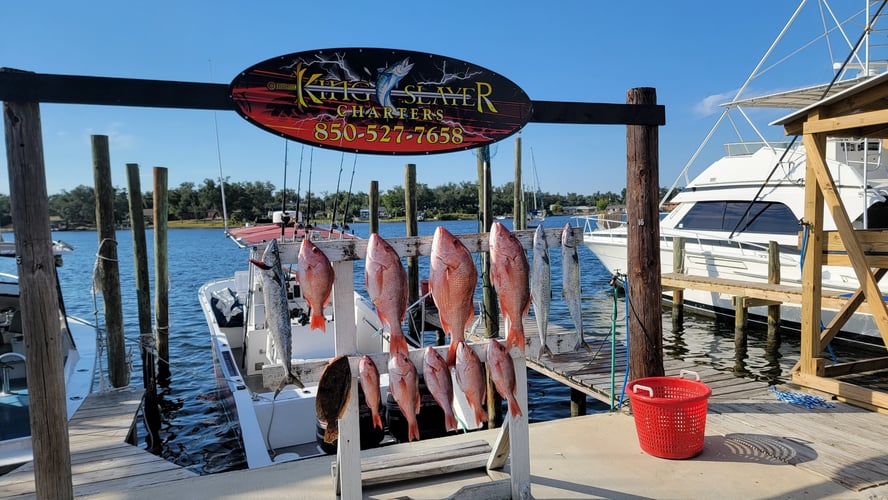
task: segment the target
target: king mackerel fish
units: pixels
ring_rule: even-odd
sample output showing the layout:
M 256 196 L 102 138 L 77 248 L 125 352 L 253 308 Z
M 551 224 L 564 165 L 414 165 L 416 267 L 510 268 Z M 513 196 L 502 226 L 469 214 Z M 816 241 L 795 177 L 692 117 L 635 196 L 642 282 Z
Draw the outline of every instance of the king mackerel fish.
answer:
M 260 270 L 266 314 L 266 326 L 271 333 L 275 346 L 277 356 L 282 360 L 285 370 L 285 375 L 279 386 L 275 391 L 274 398 L 288 385 L 294 385 L 299 388 L 304 388 L 303 383 L 293 374 L 291 365 L 292 351 L 292 336 L 288 301 L 286 290 L 286 276 L 282 268 L 277 240 L 271 240 L 264 251 L 262 260 L 250 259 Z

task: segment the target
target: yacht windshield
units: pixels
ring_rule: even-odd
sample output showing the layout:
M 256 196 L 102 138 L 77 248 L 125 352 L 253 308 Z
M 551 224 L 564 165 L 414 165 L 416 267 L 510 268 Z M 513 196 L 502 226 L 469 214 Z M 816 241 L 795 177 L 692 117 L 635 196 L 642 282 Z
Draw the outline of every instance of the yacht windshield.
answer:
M 791 210 L 786 206 L 780 203 L 768 202 L 755 202 L 751 204 L 747 201 L 698 201 L 679 222 L 678 227 L 688 230 L 716 231 L 782 234 L 796 234 L 799 230 L 798 221 Z

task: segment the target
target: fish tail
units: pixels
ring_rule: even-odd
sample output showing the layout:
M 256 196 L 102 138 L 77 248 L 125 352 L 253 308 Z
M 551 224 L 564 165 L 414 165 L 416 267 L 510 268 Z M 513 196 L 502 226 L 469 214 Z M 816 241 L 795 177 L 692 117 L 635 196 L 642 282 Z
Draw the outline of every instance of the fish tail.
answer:
M 331 419 L 331 421 L 327 423 L 327 425 L 324 436 L 324 442 L 329 444 L 335 442 L 338 438 L 338 424 L 336 419 Z
M 409 348 L 405 336 L 401 333 L 396 331 L 392 331 L 390 335 L 390 343 L 389 348 L 390 354 L 398 353 L 402 353 L 408 356 Z
M 312 329 L 320 329 L 326 333 L 326 322 L 324 316 L 321 314 L 314 314 L 314 312 L 311 316 L 310 327 Z
M 420 434 L 418 423 L 415 417 L 408 420 L 408 441 L 419 440 L 421 439 Z
M 551 358 L 553 355 L 552 351 L 550 350 L 548 346 L 544 343 L 541 348 L 538 354 L 537 358 L 539 361 L 543 355 L 547 355 Z
M 452 411 L 445 411 L 445 427 L 447 431 L 456 431 L 458 428 L 458 424 L 454 415 Z
M 279 385 L 274 394 L 273 399 L 275 399 L 284 388 L 288 385 L 294 385 L 300 389 L 304 389 L 304 385 L 299 378 L 292 374 L 288 372 L 282 380 Z
M 506 340 L 507 345 L 512 345 L 518 347 L 524 354 L 525 350 L 525 339 L 524 335 L 523 328 L 519 327 L 520 323 L 516 321 L 513 325 L 512 323 L 509 327 Z
M 446 360 L 448 367 L 452 368 L 455 366 L 457 350 L 457 345 L 451 341 L 449 346 L 447 360 Z
M 373 426 L 380 429 L 383 429 L 383 424 L 380 416 L 378 412 L 374 412 L 372 416 L 373 422 Z
M 508 398 L 508 403 L 510 414 L 514 417 L 523 415 L 519 404 L 517 400 L 513 395 Z
M 488 416 L 485 410 L 479 406 L 474 408 L 475 412 L 475 419 L 477 423 L 486 422 L 488 421 Z

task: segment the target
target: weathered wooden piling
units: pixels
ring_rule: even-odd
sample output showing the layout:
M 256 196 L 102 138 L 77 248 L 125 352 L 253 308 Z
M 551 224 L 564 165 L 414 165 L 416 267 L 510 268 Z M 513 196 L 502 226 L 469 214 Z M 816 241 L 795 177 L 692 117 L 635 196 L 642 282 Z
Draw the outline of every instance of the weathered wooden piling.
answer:
M 159 431 L 161 418 L 157 398 L 156 385 L 155 344 L 151 318 L 150 287 L 144 215 L 138 164 L 127 163 L 127 173 L 128 201 L 133 243 L 133 249 L 135 268 L 135 279 L 140 338 L 140 347 L 142 362 L 143 385 L 145 390 L 143 408 L 150 438 L 148 445 L 149 450 L 154 451 L 160 447 Z
M 168 198 L 167 169 L 162 167 L 153 167 L 154 187 L 153 197 L 155 280 L 155 319 L 158 355 L 158 379 L 163 383 L 168 383 L 170 376 L 169 351 L 169 284 L 167 243 L 169 203 Z
M 492 190 L 489 146 L 483 146 L 477 150 L 477 158 L 479 193 L 479 232 L 486 233 L 490 231 L 492 224 Z M 499 313 L 497 301 L 497 294 L 490 281 L 490 252 L 480 252 L 481 264 L 482 298 L 486 338 L 497 338 L 499 334 Z M 488 423 L 488 427 L 497 427 L 501 425 L 502 419 L 502 409 L 501 398 L 496 390 L 493 380 L 487 372 L 486 409 L 490 419 Z
M 781 342 L 780 335 L 780 321 L 781 307 L 779 303 L 777 304 L 772 304 L 768 306 L 768 318 L 767 341 L 768 345 L 778 348 Z M 769 241 L 768 282 L 774 284 L 780 284 L 781 280 L 779 244 L 775 241 Z
M 368 198 L 369 210 L 369 233 L 378 233 L 379 223 L 379 218 L 378 214 L 379 208 L 379 192 L 378 181 L 374 180 L 370 182 Z
M 411 237 L 418 236 L 418 228 L 416 198 L 416 164 L 405 164 L 405 214 L 406 236 Z M 419 261 L 418 256 L 407 256 L 408 306 L 416 303 L 419 297 Z M 409 320 L 409 328 L 412 333 L 421 335 L 422 325 L 418 324 L 412 314 Z
M 673 289 L 672 312 L 672 317 L 673 331 L 682 328 L 684 316 L 683 297 L 683 289 Z M 685 239 L 682 237 L 673 237 L 673 272 L 677 274 L 681 274 L 685 272 Z
M 110 157 L 108 137 L 104 135 L 91 135 L 96 205 L 96 219 L 99 239 L 97 255 L 101 289 L 104 306 L 105 338 L 107 344 L 108 374 L 111 385 L 116 388 L 124 387 L 129 384 L 129 374 L 127 367 L 123 327 L 123 314 L 119 278 L 119 272 L 116 235 L 114 217 L 114 190 L 111 179 Z
M 34 470 L 36 498 L 69 499 L 74 498 L 71 469 L 70 448 L 67 424 L 66 393 L 59 333 L 58 301 L 49 217 L 39 104 L 35 102 L 3 102 L 3 111 L 12 218 L 14 227 L 23 329 L 26 336 L 25 348 Z M 27 192 L 33 196 L 23 196 Z
M 516 137 L 515 148 L 515 163 L 513 197 L 513 229 L 520 230 L 526 229 L 526 217 L 523 211 L 523 192 L 522 183 L 521 160 L 521 137 Z
M 629 342 L 632 347 L 630 355 L 630 379 L 664 375 L 663 358 L 661 303 L 661 268 L 659 256 L 659 231 L 658 202 L 659 193 L 658 154 L 658 129 L 656 125 L 627 125 L 627 228 L 628 250 L 627 288 L 629 295 Z M 648 105 L 656 104 L 656 90 L 652 88 L 635 88 L 627 91 L 627 104 Z

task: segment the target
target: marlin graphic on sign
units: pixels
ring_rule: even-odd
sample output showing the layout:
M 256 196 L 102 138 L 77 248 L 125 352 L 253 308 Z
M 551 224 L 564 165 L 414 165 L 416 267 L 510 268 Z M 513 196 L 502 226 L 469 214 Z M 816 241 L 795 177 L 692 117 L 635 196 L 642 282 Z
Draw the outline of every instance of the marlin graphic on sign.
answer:
M 402 78 L 407 75 L 414 65 L 409 62 L 409 57 L 393 65 L 383 68 L 379 68 L 379 74 L 376 84 L 376 96 L 380 105 L 387 108 L 395 109 L 391 99 L 391 91 L 395 89 Z M 393 114 L 396 116 L 400 116 L 399 112 L 395 110 Z

